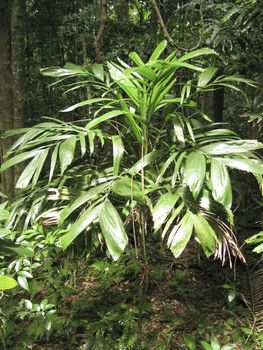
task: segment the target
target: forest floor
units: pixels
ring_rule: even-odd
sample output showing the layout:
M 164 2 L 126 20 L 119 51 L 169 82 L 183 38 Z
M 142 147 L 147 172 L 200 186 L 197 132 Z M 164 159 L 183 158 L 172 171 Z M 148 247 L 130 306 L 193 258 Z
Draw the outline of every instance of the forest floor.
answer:
M 239 291 L 235 291 L 238 286 L 233 277 L 234 271 L 226 267 L 222 267 L 218 261 L 208 260 L 203 259 L 199 262 L 195 257 L 186 254 L 184 258 L 175 260 L 170 256 L 166 255 L 152 260 L 149 283 L 148 296 L 143 317 L 143 337 L 141 349 L 164 350 L 194 349 L 221 350 L 262 350 L 262 336 L 251 328 L 250 312 L 245 303 L 245 296 Z M 68 349 L 95 350 L 133 349 L 136 338 L 138 311 L 138 298 L 142 276 L 140 268 L 135 261 L 123 261 L 119 263 L 112 263 L 105 259 L 95 261 L 90 267 L 79 266 L 77 279 L 71 285 L 66 283 L 64 287 L 52 291 L 51 287 L 45 289 L 45 297 L 52 300 L 52 293 L 61 294 L 60 306 L 58 310 L 58 318 L 54 320 L 53 328 L 56 330 L 48 341 L 41 341 L 35 350 L 64 350 Z M 217 338 L 220 348 L 210 344 L 213 337 Z M 236 273 L 246 275 L 242 266 L 237 266 Z

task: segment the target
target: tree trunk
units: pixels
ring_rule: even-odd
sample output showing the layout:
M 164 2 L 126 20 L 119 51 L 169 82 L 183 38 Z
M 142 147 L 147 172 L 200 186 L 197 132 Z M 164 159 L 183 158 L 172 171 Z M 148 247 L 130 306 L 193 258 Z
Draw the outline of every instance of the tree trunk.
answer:
M 223 118 L 224 102 L 224 87 L 220 87 L 220 88 L 214 91 L 213 96 L 213 105 L 214 117 L 213 115 L 214 122 L 223 122 Z
M 18 128 L 23 127 L 24 123 L 25 113 L 25 40 L 26 18 L 26 7 L 25 0 L 13 0 L 12 4 L 11 23 L 11 31 L 12 53 L 12 72 L 13 94 L 13 112 L 14 128 Z
M 0 3 L 0 107 L 0 128 L 1 136 L 3 136 L 4 132 L 13 128 L 12 93 L 12 78 L 11 55 L 11 40 L 10 25 L 11 21 L 10 0 L 1 0 Z M 1 191 L 9 197 L 12 197 L 14 188 L 14 171 L 11 169 L 1 174 Z M 1 163 L 3 162 L 3 158 L 12 143 L 12 138 L 1 138 Z
M 119 20 L 121 21 L 125 21 L 129 19 L 129 1 L 127 0 L 119 0 L 119 3 L 117 9 L 117 15 Z

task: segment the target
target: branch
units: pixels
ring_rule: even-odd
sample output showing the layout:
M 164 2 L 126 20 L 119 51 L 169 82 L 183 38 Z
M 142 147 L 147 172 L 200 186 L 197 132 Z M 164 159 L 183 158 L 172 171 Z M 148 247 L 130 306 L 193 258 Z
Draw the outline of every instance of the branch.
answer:
M 160 25 L 165 37 L 171 46 L 173 46 L 182 51 L 189 51 L 197 49 L 200 45 L 202 41 L 204 32 L 204 25 L 203 6 L 203 0 L 200 0 L 199 12 L 200 16 L 201 26 L 200 35 L 198 43 L 192 48 L 184 48 L 179 45 L 170 35 L 165 24 L 159 9 L 155 0 L 152 0 L 152 3 L 159 21 Z
M 99 22 L 100 20 L 100 26 L 93 43 L 92 45 L 94 49 L 96 57 L 96 62 L 101 62 L 101 57 L 100 42 L 104 31 L 105 25 L 107 18 L 107 0 L 101 0 L 101 8 Z

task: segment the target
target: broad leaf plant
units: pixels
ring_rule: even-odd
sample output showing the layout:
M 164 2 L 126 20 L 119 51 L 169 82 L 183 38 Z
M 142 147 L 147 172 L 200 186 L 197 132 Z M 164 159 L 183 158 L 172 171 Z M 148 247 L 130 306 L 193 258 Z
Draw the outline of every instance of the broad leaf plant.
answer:
M 118 63 L 108 62 L 107 67 L 100 64 L 94 64 L 87 68 L 67 64 L 64 68 L 44 68 L 42 74 L 57 78 L 64 83 L 67 78 L 69 92 L 91 85 L 92 96 L 65 109 L 61 112 L 78 112 L 81 116 L 78 121 L 72 122 L 49 118 L 34 127 L 10 131 L 9 136 L 21 134 L 9 151 L 1 169 L 3 171 L 24 161 L 28 161 L 16 184 L 17 194 L 11 205 L 11 211 L 5 227 L 14 229 L 21 220 L 25 228 L 37 220 L 46 225 L 58 225 L 68 229 L 61 239 L 61 249 L 67 249 L 79 235 L 86 235 L 92 243 L 104 240 L 108 252 L 114 260 L 118 260 L 124 251 L 132 247 L 147 266 L 147 237 L 158 234 L 175 256 L 179 258 L 192 237 L 200 244 L 206 256 L 214 255 L 224 260 L 231 253 L 242 258 L 242 254 L 238 248 L 233 230 L 232 191 L 230 175 L 233 168 L 254 174 L 262 187 L 263 164 L 255 152 L 263 146 L 255 140 L 243 140 L 222 124 L 215 124 L 199 107 L 197 101 L 202 92 L 224 86 L 238 90 L 238 83 L 254 84 L 253 82 L 237 76 L 217 76 L 217 69 L 206 64 L 205 58 L 216 54 L 213 50 L 206 48 L 193 51 L 179 57 L 175 51 L 165 57 L 166 41 L 162 41 L 154 51 L 147 62 L 143 61 L 136 52 L 129 53 L 131 66 L 118 58 Z

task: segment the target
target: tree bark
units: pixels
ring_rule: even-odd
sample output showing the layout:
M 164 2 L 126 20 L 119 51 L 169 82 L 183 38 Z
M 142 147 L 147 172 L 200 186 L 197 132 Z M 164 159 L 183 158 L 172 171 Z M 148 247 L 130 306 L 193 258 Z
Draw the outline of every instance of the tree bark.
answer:
M 0 121 L 1 143 L 1 164 L 3 161 L 4 156 L 12 144 L 12 138 L 2 138 L 5 131 L 13 128 L 13 110 L 12 97 L 13 99 L 12 90 L 12 77 L 11 54 L 11 34 L 10 30 L 11 24 L 11 15 L 10 0 L 1 0 L 0 3 L 0 107 Z M 7 197 L 12 197 L 14 189 L 14 173 L 13 169 L 11 169 L 1 174 L 1 190 Z
M 12 4 L 11 23 L 11 31 L 12 53 L 12 72 L 13 94 L 13 112 L 14 128 L 19 128 L 24 125 L 25 111 L 25 46 L 26 12 L 26 7 L 25 0 L 13 0 Z
M 95 53 L 96 58 L 96 62 L 101 62 L 101 41 L 105 26 L 105 25 L 107 18 L 107 0 L 101 0 L 99 15 L 100 26 L 95 38 L 94 43 L 93 41 L 93 46 Z

